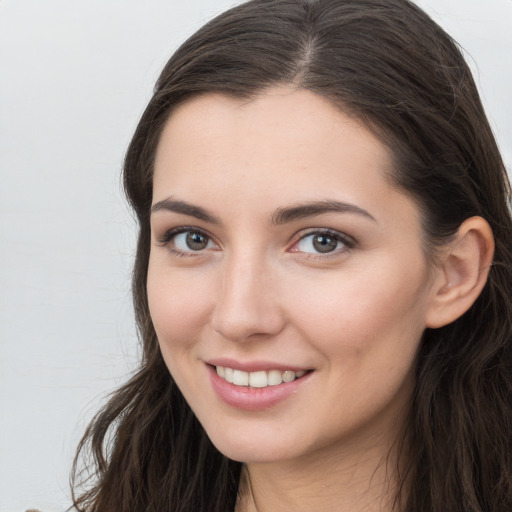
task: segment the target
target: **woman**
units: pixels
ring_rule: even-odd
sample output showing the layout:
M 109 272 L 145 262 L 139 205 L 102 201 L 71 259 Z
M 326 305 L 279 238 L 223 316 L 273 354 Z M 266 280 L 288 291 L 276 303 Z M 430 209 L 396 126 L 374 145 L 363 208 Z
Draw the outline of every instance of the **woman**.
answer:
M 127 195 L 138 216 L 140 228 L 134 276 L 134 301 L 144 352 L 139 373 L 113 396 L 89 427 L 79 450 L 90 448 L 95 459 L 90 488 L 74 498 L 77 509 L 91 511 L 383 511 L 502 511 L 512 509 L 511 300 L 509 187 L 506 172 L 469 71 L 455 43 L 417 7 L 406 0 L 254 0 L 220 15 L 185 42 L 165 67 L 128 150 L 123 174 Z

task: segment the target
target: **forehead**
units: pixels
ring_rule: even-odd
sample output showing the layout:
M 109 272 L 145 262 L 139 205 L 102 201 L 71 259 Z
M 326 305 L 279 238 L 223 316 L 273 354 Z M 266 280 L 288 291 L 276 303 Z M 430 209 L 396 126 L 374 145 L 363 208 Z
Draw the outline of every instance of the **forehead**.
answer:
M 334 162 L 337 168 L 362 166 L 385 173 L 391 168 L 388 149 L 356 119 L 346 115 L 326 99 L 309 91 L 282 87 L 269 90 L 248 101 L 233 99 L 221 94 L 211 93 L 195 97 L 179 105 L 166 123 L 158 146 L 155 164 L 156 173 L 171 168 L 177 172 L 184 165 L 189 172 L 213 169 L 217 172 L 235 168 L 240 171 L 251 168 L 262 171 L 268 166 L 277 171 L 279 165 L 283 165 L 283 171 L 291 165 L 297 170 L 304 169 L 322 179 L 321 170 Z
M 226 208 L 226 214 L 250 208 L 271 211 L 284 205 L 304 201 L 331 199 L 353 203 L 369 211 L 377 209 L 393 209 L 405 196 L 389 180 L 392 159 L 388 148 L 359 121 L 343 112 L 326 99 L 309 91 L 281 87 L 268 90 L 245 102 L 219 94 L 210 93 L 195 97 L 178 106 L 166 123 L 157 149 L 154 180 L 154 202 L 173 196 L 200 204 L 216 202 L 216 207 Z M 231 210 L 227 210 L 227 205 L 237 205 Z

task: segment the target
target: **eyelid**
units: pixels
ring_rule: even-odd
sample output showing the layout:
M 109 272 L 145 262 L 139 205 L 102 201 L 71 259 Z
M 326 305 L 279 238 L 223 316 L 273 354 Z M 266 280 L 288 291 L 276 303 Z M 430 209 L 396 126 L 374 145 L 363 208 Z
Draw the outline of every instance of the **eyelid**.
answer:
M 203 229 L 196 226 L 188 225 L 183 226 L 179 226 L 165 230 L 163 234 L 157 238 L 157 242 L 161 244 L 165 244 L 170 242 L 176 235 L 190 231 L 199 233 L 206 236 L 211 239 L 213 238 L 208 232 Z
M 329 228 L 309 228 L 299 232 L 293 237 L 292 244 L 288 251 L 294 253 L 300 253 L 302 257 L 314 259 L 325 259 L 338 256 L 346 253 L 355 247 L 356 243 L 354 238 L 342 232 Z M 324 253 L 318 252 L 318 253 L 302 251 L 297 249 L 298 244 L 306 238 L 315 235 L 326 235 L 342 243 L 343 247 Z M 169 245 L 177 235 L 184 233 L 191 232 L 198 233 L 206 237 L 219 248 L 219 245 L 215 238 L 205 230 L 197 226 L 189 225 L 184 225 L 168 229 L 162 235 L 157 238 L 157 244 L 164 247 Z M 192 250 L 188 251 L 183 251 L 175 247 L 168 247 L 173 254 L 183 256 L 200 256 L 206 252 L 206 248 L 201 250 L 196 251 Z
M 356 246 L 356 240 L 350 236 L 342 232 L 329 228 L 310 228 L 300 232 L 295 235 L 292 246 L 289 250 L 289 252 L 301 253 L 309 258 L 318 258 L 323 259 L 338 256 L 351 250 Z M 326 235 L 342 243 L 344 247 L 335 250 L 331 252 L 323 253 L 312 253 L 301 251 L 294 249 L 303 239 L 313 235 Z
M 165 247 L 169 246 L 176 236 L 183 233 L 192 232 L 200 234 L 208 238 L 211 242 L 217 246 L 220 246 L 211 235 L 205 230 L 196 226 L 188 225 L 183 226 L 179 226 L 166 230 L 162 235 L 157 238 L 158 245 Z M 200 256 L 206 251 L 206 247 L 204 250 L 192 251 L 194 250 L 187 251 L 183 251 L 175 247 L 169 247 L 170 252 L 179 256 Z

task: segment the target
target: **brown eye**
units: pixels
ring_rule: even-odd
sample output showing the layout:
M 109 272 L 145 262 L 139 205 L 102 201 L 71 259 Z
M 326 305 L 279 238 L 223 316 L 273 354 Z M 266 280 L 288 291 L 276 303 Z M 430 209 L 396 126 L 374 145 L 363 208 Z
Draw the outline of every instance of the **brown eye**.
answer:
M 330 236 L 323 234 L 318 234 L 313 237 L 312 244 L 315 249 L 320 253 L 326 253 L 334 251 L 337 248 L 339 241 Z
M 304 235 L 293 247 L 292 252 L 300 252 L 317 256 L 342 253 L 354 247 L 354 241 L 348 236 L 333 230 L 328 229 L 324 230 L 318 230 Z
M 174 254 L 190 254 L 206 250 L 218 248 L 208 235 L 201 231 L 193 229 L 188 229 L 181 227 L 167 232 L 159 241 L 163 246 L 168 246 Z
M 201 233 L 195 232 L 187 232 L 185 241 L 187 248 L 193 251 L 199 251 L 205 249 L 208 245 L 209 241 L 208 237 Z

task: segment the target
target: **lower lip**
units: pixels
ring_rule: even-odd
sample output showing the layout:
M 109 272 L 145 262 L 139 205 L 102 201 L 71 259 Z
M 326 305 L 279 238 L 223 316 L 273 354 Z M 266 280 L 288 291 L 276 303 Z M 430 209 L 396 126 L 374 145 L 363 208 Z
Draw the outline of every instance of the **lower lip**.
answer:
M 250 411 L 256 411 L 268 409 L 285 400 L 297 392 L 300 387 L 308 381 L 313 372 L 309 372 L 303 376 L 291 382 L 285 383 L 275 386 L 268 386 L 264 388 L 254 388 L 243 386 L 238 386 L 230 383 L 218 376 L 214 367 L 209 367 L 210 375 L 210 379 L 214 390 L 217 394 L 224 402 L 233 407 Z

